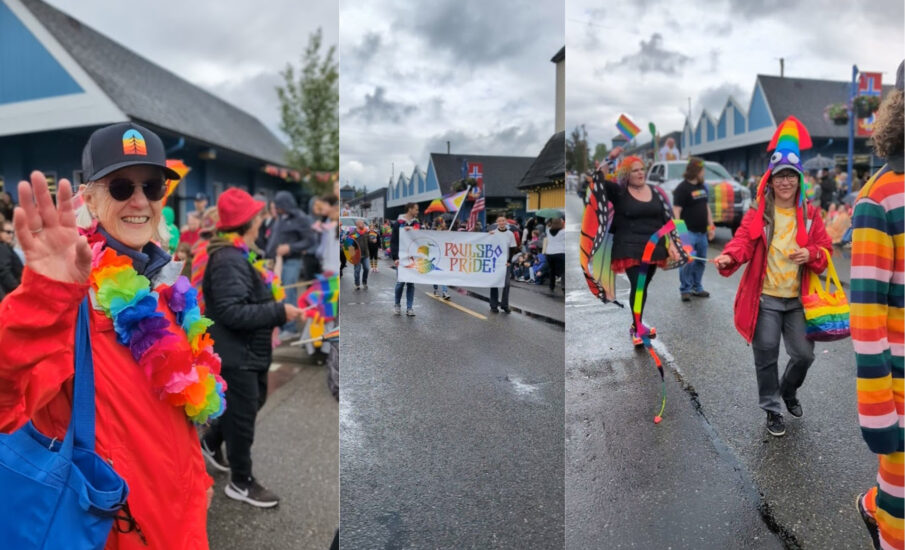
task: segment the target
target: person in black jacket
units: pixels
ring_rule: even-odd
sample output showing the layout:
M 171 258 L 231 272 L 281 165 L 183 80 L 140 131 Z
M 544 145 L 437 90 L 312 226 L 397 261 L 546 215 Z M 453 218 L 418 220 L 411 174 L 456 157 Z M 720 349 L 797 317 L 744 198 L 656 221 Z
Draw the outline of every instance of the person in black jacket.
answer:
M 291 286 L 299 281 L 314 278 L 320 271 L 319 261 L 316 254 L 318 243 L 317 233 L 312 229 L 312 218 L 298 208 L 296 200 L 289 191 L 280 191 L 275 195 L 274 202 L 278 218 L 272 228 L 265 256 L 274 260 L 278 255 L 283 257 L 281 280 L 284 285 L 288 287 L 286 291 L 286 303 L 296 304 L 298 300 L 298 289 Z M 297 333 L 296 323 L 288 323 L 280 340 L 287 340 Z
M 272 355 L 272 334 L 274 327 L 301 318 L 302 311 L 293 305 L 275 302 L 270 286 L 264 282 L 264 274 L 256 269 L 249 260 L 249 252 L 254 246 L 262 220 L 261 211 L 266 205 L 239 189 L 231 188 L 220 196 L 217 204 L 219 219 L 217 226 L 219 232 L 208 244 L 209 258 L 202 285 L 206 308 L 205 315 L 215 322 L 208 331 L 214 340 L 214 349 L 222 360 L 222 376 L 227 383 L 226 398 L 228 405 L 223 415 L 202 438 L 202 450 L 211 465 L 221 471 L 231 471 L 231 480 L 224 490 L 228 497 L 259 507 L 273 507 L 279 503 L 279 498 L 259 484 L 252 475 L 251 448 L 253 444 L 256 414 L 263 405 L 267 394 L 267 377 Z M 224 462 L 220 448 L 225 440 L 229 463 Z
M 7 294 L 13 291 L 20 284 L 23 267 L 21 260 L 12 247 L 14 231 L 11 221 L 3 221 L 2 226 L 2 233 L 0 233 L 0 301 Z
M 407 305 L 406 316 L 415 316 L 413 307 L 415 288 L 414 283 L 398 282 L 399 267 L 399 234 L 400 230 L 416 230 L 420 229 L 420 223 L 417 218 L 419 207 L 417 203 L 407 203 L 405 206 L 405 213 L 400 215 L 393 227 L 391 239 L 391 255 L 397 270 L 397 280 L 394 291 L 394 315 L 401 315 L 401 300 L 404 288 L 406 293 L 406 301 Z

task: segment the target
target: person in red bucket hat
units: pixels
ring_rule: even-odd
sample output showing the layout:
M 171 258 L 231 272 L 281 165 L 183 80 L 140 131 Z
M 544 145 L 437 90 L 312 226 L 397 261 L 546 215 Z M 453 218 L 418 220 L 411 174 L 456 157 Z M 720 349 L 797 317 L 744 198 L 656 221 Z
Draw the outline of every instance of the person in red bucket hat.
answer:
M 280 303 L 284 295 L 279 279 L 265 267 L 255 243 L 263 220 L 262 212 L 267 204 L 255 199 L 242 189 L 232 188 L 221 194 L 217 202 L 217 233 L 207 244 L 207 266 L 200 275 L 206 316 L 215 322 L 210 331 L 215 340 L 215 350 L 222 359 L 222 376 L 228 382 L 226 395 L 230 405 L 220 420 L 212 424 L 202 437 L 202 451 L 211 466 L 220 472 L 230 472 L 230 480 L 224 492 L 230 498 L 263 508 L 277 506 L 279 498 L 259 484 L 252 474 L 251 448 L 253 443 L 256 414 L 263 405 L 267 394 L 267 376 L 272 356 L 272 328 L 302 317 L 302 311 L 294 305 Z M 226 443 L 226 459 L 220 447 Z

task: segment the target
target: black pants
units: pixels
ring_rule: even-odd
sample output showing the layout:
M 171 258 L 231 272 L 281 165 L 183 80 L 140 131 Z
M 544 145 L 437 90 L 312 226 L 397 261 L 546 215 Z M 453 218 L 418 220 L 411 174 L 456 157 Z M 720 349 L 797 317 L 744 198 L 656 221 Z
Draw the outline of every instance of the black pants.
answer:
M 251 449 L 254 439 L 256 415 L 265 402 L 267 395 L 268 371 L 261 371 L 224 368 L 220 373 L 227 384 L 226 398 L 227 406 L 222 417 L 215 421 L 204 436 L 209 448 L 216 449 L 225 441 L 231 473 L 231 479 L 235 482 L 244 482 L 252 477 Z
M 550 267 L 550 274 L 549 287 L 551 291 L 555 291 L 556 276 L 563 276 L 562 285 L 563 291 L 565 288 L 565 253 L 559 254 L 548 254 L 547 257 L 548 263 Z
M 497 309 L 499 305 L 504 310 L 509 308 L 509 295 L 511 283 L 511 273 L 510 271 L 511 267 L 507 267 L 506 273 L 505 284 L 502 290 L 502 296 L 500 301 L 500 289 L 496 287 L 492 287 L 490 290 L 490 309 Z
M 640 272 L 640 266 L 633 266 L 626 269 L 625 273 L 629 279 L 630 284 L 629 297 L 629 301 L 632 314 L 635 308 L 635 303 L 637 283 Z M 650 263 L 647 268 L 647 272 L 642 302 L 640 311 L 643 319 L 643 311 L 647 296 L 647 291 L 653 276 L 656 270 L 656 265 Z M 633 314 L 632 319 L 632 327 L 635 327 Z

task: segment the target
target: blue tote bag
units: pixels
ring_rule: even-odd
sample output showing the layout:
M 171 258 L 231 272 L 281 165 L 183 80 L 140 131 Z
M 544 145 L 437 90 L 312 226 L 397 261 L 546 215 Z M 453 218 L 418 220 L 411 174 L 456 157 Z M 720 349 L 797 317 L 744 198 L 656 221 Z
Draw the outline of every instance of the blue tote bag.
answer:
M 76 328 L 74 388 L 71 420 L 64 441 L 53 440 L 40 433 L 30 422 L 12 434 L 0 434 L 0 548 L 22 550 L 58 548 L 77 549 L 102 549 L 112 529 L 114 517 L 126 501 L 128 488 L 124 480 L 95 451 L 95 408 L 93 368 L 88 322 L 89 307 L 87 298 L 79 308 Z

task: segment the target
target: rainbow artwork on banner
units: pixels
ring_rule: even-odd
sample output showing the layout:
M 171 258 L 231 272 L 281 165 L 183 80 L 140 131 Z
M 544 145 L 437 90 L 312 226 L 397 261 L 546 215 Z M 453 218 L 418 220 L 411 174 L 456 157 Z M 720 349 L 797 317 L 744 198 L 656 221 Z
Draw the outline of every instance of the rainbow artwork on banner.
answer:
M 136 129 L 128 129 L 123 135 L 123 153 L 127 155 L 147 156 L 146 143 L 144 137 Z
M 642 130 L 628 118 L 625 114 L 621 114 L 616 123 L 616 126 L 619 132 L 629 141 L 635 138 Z

